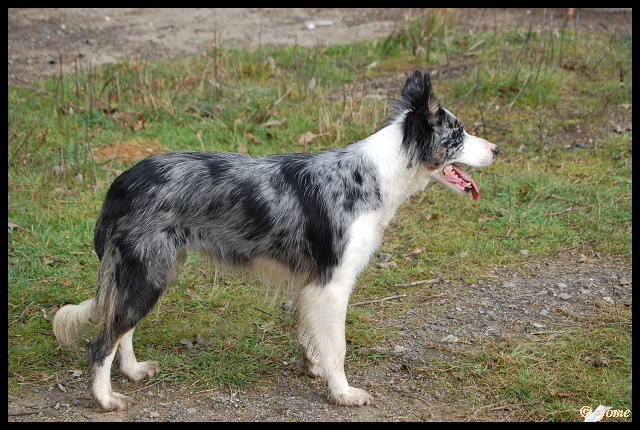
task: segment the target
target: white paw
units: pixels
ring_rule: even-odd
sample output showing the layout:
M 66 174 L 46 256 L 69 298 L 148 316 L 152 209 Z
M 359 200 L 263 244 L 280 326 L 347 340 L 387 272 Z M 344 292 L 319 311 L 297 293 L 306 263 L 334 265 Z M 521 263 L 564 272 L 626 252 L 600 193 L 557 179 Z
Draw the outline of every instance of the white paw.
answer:
M 343 406 L 359 406 L 368 405 L 373 402 L 373 397 L 367 392 L 361 389 L 349 387 L 345 391 L 337 392 L 330 392 L 328 395 L 329 402 L 336 405 Z
M 96 399 L 104 411 L 120 411 L 124 410 L 128 408 L 132 405 L 132 399 L 129 397 L 116 392 L 111 392 L 103 398 L 98 398 Z
M 153 377 L 157 373 L 159 369 L 159 363 L 156 361 L 147 361 L 143 362 L 138 362 L 133 366 L 129 368 L 125 367 L 121 367 L 121 372 L 125 375 L 131 380 L 136 382 L 144 379 Z

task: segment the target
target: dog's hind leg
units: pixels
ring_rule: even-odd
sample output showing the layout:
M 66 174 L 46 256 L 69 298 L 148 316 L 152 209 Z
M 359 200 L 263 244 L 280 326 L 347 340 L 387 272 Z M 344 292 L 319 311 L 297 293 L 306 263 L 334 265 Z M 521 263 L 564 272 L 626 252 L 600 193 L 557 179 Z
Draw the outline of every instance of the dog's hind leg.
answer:
M 110 352 L 101 361 L 96 363 L 92 366 L 93 378 L 92 387 L 93 395 L 101 407 L 106 411 L 117 411 L 126 409 L 133 403 L 130 397 L 112 391 L 111 386 L 111 376 L 110 371 L 116 352 L 120 338 L 113 345 Z M 95 338 L 91 341 L 94 342 Z
M 344 361 L 346 352 L 345 335 L 345 322 L 347 305 L 352 286 L 352 281 L 346 283 L 333 281 L 324 286 L 312 284 L 303 288 L 298 299 L 299 339 L 304 355 L 302 365 L 304 371 L 312 376 L 324 376 L 327 389 L 328 399 L 331 403 L 346 406 L 360 406 L 370 404 L 373 398 L 370 394 L 363 390 L 349 386 L 344 370 Z
M 125 333 L 120 342 L 118 348 L 118 358 L 121 372 L 133 381 L 137 381 L 154 376 L 159 371 L 159 363 L 155 361 L 138 362 L 135 356 L 132 343 L 135 327 Z M 178 255 L 174 263 L 170 269 L 166 284 L 166 287 L 177 281 L 182 267 L 185 261 L 187 252 L 183 250 Z
M 159 369 L 159 363 L 156 361 L 137 362 L 132 343 L 133 333 L 135 328 L 130 329 L 132 330 L 127 331 L 120 341 L 118 348 L 118 356 L 120 368 L 120 371 L 132 381 L 139 381 L 145 378 L 149 378 L 155 375 Z
M 131 252 L 121 256 L 118 250 L 101 261 L 100 280 L 101 286 L 99 294 L 105 310 L 105 322 L 98 334 L 90 341 L 87 356 L 88 363 L 93 373 L 93 393 L 97 401 L 104 410 L 123 410 L 130 406 L 132 401 L 129 397 L 112 391 L 110 371 L 116 352 L 119 350 L 120 365 L 123 373 L 133 380 L 137 380 L 154 375 L 158 368 L 157 362 L 148 362 L 138 363 L 133 352 L 132 343 L 133 330 L 138 323 L 151 309 L 160 297 L 166 285 L 174 258 L 162 259 L 170 254 L 158 249 L 152 256 L 150 261 L 137 257 Z
M 141 302 L 143 293 L 156 290 L 142 286 L 137 293 L 136 300 L 129 301 L 118 298 L 112 315 L 108 315 L 104 325 L 96 336 L 90 341 L 87 353 L 88 362 L 93 372 L 93 382 L 92 386 L 93 394 L 100 406 L 106 411 L 127 409 L 133 401 L 128 397 L 112 391 L 110 369 L 117 351 L 119 352 L 120 368 L 125 375 L 135 381 L 154 375 L 158 369 L 158 362 L 149 361 L 138 363 L 133 352 L 132 341 L 133 331 L 139 320 L 146 315 L 162 292 L 160 287 L 157 294 L 150 295 Z

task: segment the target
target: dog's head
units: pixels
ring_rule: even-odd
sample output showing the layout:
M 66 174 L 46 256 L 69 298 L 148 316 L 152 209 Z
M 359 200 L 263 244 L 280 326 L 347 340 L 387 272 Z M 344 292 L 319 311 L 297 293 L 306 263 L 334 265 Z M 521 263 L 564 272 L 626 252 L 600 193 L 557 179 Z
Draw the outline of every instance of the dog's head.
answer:
M 466 133 L 460 121 L 450 112 L 440 105 L 433 92 L 429 74 L 416 70 L 407 80 L 402 90 L 402 98 L 393 104 L 391 122 L 398 121 L 402 131 L 402 148 L 408 158 L 410 167 L 418 164 L 422 167 L 430 170 L 432 177 L 458 194 L 467 194 L 471 192 L 475 201 L 479 196 L 478 187 L 473 179 L 455 163 L 465 164 L 475 167 L 486 166 L 494 161 L 499 151 L 497 146 L 485 140 Z

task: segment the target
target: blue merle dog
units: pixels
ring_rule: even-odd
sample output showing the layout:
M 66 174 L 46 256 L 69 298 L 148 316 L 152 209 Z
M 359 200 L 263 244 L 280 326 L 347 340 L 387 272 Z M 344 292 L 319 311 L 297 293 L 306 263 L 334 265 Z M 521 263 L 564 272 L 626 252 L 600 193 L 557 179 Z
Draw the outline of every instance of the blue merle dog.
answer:
M 134 382 L 154 375 L 159 367 L 156 361 L 137 362 L 132 345 L 133 333 L 137 324 L 153 307 L 169 285 L 177 279 L 188 250 L 197 251 L 217 265 L 289 280 L 291 298 L 299 326 L 298 338 L 302 351 L 301 367 L 308 376 L 325 378 L 328 400 L 337 405 L 367 405 L 374 399 L 368 392 L 350 386 L 344 373 L 345 345 L 345 317 L 349 298 L 358 276 L 381 243 L 383 232 L 401 204 L 434 179 L 457 193 L 479 198 L 478 185 L 457 163 L 480 167 L 494 162 L 499 147 L 466 133 L 459 120 L 439 104 L 433 93 L 429 75 L 417 71 L 408 78 L 399 99 L 391 104 L 392 114 L 381 130 L 365 139 L 342 148 L 314 154 L 304 153 L 277 154 L 261 158 L 236 153 L 174 152 L 146 158 L 117 178 L 109 189 L 95 228 L 94 248 L 100 260 L 97 293 L 93 299 L 62 307 L 54 317 L 54 332 L 62 346 L 77 347 L 85 324 L 103 322 L 100 331 L 89 343 L 87 358 L 93 374 L 92 392 L 103 410 L 123 410 L 132 404 L 130 398 L 111 390 L 110 368 L 117 352 L 121 372 Z

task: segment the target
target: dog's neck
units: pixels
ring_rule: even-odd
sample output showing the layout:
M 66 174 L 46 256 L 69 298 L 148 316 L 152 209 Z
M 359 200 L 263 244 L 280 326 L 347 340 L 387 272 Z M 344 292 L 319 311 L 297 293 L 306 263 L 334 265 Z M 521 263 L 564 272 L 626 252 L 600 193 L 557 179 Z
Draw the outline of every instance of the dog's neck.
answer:
M 360 142 L 365 153 L 372 160 L 379 170 L 381 178 L 381 189 L 386 205 L 395 213 L 399 206 L 412 195 L 424 189 L 431 179 L 431 171 L 419 164 L 411 167 L 407 157 L 401 148 L 402 132 L 398 123 L 392 123 L 366 139 Z

